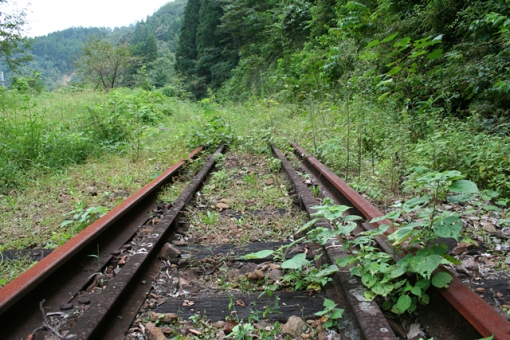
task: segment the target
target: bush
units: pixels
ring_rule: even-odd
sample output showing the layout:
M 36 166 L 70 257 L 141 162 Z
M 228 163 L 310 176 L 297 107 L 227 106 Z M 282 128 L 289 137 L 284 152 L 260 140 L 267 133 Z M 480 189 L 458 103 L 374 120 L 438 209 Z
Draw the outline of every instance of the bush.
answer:
M 422 165 L 440 171 L 444 171 L 448 169 L 457 170 L 467 175 L 469 179 L 475 182 L 482 188 L 489 188 L 499 192 L 506 196 L 510 196 L 510 144 L 507 137 L 474 131 L 467 123 L 443 123 L 444 128 L 435 132 L 425 140 L 417 142 L 409 156 L 410 166 L 417 166 Z

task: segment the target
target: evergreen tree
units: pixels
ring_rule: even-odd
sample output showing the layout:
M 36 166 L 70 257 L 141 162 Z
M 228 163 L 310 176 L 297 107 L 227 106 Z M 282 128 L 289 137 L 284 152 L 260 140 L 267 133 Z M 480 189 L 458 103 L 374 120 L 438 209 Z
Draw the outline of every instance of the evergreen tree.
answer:
M 176 62 L 175 67 L 177 72 L 185 76 L 190 77 L 195 74 L 195 62 L 197 58 L 197 47 L 196 43 L 197 33 L 197 29 L 199 25 L 199 13 L 201 5 L 200 0 L 189 0 L 184 11 L 184 15 L 180 32 L 179 43 L 176 53 Z
M 144 50 L 144 61 L 146 65 L 150 68 L 150 63 L 151 63 L 157 60 L 158 56 L 158 50 L 157 41 L 154 33 L 152 32 L 151 31 L 146 42 Z

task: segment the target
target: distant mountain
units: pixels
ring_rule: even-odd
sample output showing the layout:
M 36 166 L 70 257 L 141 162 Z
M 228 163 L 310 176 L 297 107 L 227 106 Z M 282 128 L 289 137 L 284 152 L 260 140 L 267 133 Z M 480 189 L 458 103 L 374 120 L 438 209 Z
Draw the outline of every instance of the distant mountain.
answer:
M 91 28 L 75 27 L 51 33 L 47 35 L 34 38 L 32 42 L 34 60 L 26 66 L 24 70 L 34 70 L 40 73 L 47 88 L 51 90 L 67 84 L 74 73 L 74 62 L 81 52 L 81 48 L 91 35 L 103 35 L 111 37 L 116 41 L 129 44 L 131 50 L 135 53 L 144 53 L 145 45 L 149 36 L 154 35 L 156 39 L 158 52 L 155 57 L 162 60 L 151 60 L 151 62 L 167 68 L 169 63 L 173 63 L 173 58 L 181 25 L 181 20 L 187 0 L 175 0 L 164 5 L 152 15 L 147 16 L 146 20 L 127 26 L 113 29 L 105 28 Z M 10 78 L 10 74 L 6 71 L 6 77 Z M 0 64 L 0 69 L 7 69 Z M 166 73 L 165 77 L 170 76 Z

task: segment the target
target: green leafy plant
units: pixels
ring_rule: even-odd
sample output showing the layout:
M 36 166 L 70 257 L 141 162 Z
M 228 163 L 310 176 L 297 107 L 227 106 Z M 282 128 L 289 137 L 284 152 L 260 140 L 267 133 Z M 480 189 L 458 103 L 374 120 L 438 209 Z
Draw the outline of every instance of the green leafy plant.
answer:
M 71 220 L 70 218 L 61 223 L 60 227 L 63 228 L 71 225 L 74 232 L 80 231 L 92 223 L 99 218 L 103 216 L 108 212 L 108 208 L 102 206 L 85 208 L 80 202 L 74 210 L 69 213 L 72 214 Z
M 314 197 L 318 197 L 320 192 L 320 187 L 318 186 L 311 186 L 310 188 Z
M 250 175 L 245 175 L 243 176 L 243 180 L 251 187 L 255 187 L 257 182 L 257 178 L 256 174 L 248 174 Z
M 355 239 L 345 239 L 344 247 L 351 254 L 336 261 L 340 267 L 351 266 L 351 275 L 359 276 L 366 287 L 365 297 L 370 300 L 378 296 L 386 298 L 383 307 L 395 313 L 414 312 L 419 304 L 428 304 L 429 296 L 424 292 L 432 285 L 439 288 L 447 287 L 452 278 L 449 273 L 441 272 L 433 274 L 440 264 L 459 263 L 456 259 L 446 254 L 447 246 L 438 242 L 438 238 L 447 237 L 458 239 L 462 228 L 462 222 L 458 214 L 447 212 L 439 212 L 439 204 L 446 199 L 449 192 L 457 195 L 448 197 L 450 201 L 465 201 L 469 199 L 466 195 L 470 195 L 479 191 L 473 182 L 463 180 L 463 175 L 457 171 L 435 172 L 428 172 L 423 168 L 418 168 L 410 177 L 406 184 L 407 189 L 416 193 L 417 197 L 407 200 L 402 206 L 400 211 L 391 212 L 370 222 L 375 222 L 387 219 L 393 220 L 392 227 L 396 230 L 387 237 L 392 243 L 394 255 L 387 254 L 375 246 L 375 237 L 384 234 L 390 226 L 384 224 L 373 230 L 360 233 Z M 349 208 L 342 206 L 323 206 L 318 208 L 318 214 L 338 226 L 339 213 Z M 312 238 L 323 241 L 332 234 L 348 236 L 354 228 L 351 224 L 348 228 L 337 227 L 338 232 L 319 230 L 313 230 L 309 232 Z M 397 223 L 397 219 L 404 213 L 416 212 L 419 220 Z M 398 260 L 393 256 L 401 256 Z
M 202 222 L 208 225 L 215 225 L 219 222 L 220 218 L 218 213 L 216 212 L 207 211 L 205 215 L 202 216 Z
M 335 327 L 338 325 L 338 319 L 342 318 L 344 309 L 336 308 L 337 304 L 332 300 L 326 298 L 323 304 L 325 308 L 321 311 L 315 313 L 314 315 L 320 316 L 323 323 L 324 328 L 328 328 L 327 329 Z

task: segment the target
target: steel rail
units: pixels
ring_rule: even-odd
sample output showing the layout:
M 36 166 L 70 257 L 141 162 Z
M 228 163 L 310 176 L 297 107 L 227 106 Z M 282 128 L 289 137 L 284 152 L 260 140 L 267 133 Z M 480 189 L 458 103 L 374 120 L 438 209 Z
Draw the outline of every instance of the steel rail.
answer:
M 368 301 L 362 297 L 364 288 L 360 279 L 356 277 L 352 278 L 348 269 L 342 268 L 333 276 L 333 283 L 330 287 L 326 286 L 326 293 L 336 297 L 337 302 L 341 302 L 341 306 L 345 306 L 349 313 L 344 314 L 344 318 L 349 319 L 345 323 L 345 332 L 350 334 L 359 333 L 362 340 L 392 340 L 396 339 L 387 320 L 378 306 L 375 301 Z M 280 159 L 282 166 L 298 195 L 298 199 L 301 206 L 311 215 L 315 213 L 316 202 L 309 188 L 303 183 L 293 167 L 280 150 L 271 144 L 274 155 Z M 330 264 L 335 264 L 336 259 L 347 255 L 335 244 L 330 242 L 323 247 L 323 251 L 329 260 Z M 319 220 L 314 227 L 329 227 L 329 223 L 324 220 Z
M 101 263 L 106 263 L 111 257 L 110 252 L 117 250 L 130 239 L 139 226 L 147 218 L 145 213 L 155 207 L 153 200 L 157 191 L 181 170 L 182 166 L 201 151 L 201 147 L 192 151 L 185 160 L 181 160 L 169 168 L 163 173 L 109 212 L 75 236 L 0 290 L 0 317 L 3 339 L 19 339 L 28 336 L 27 329 L 34 330 L 42 324 L 43 316 L 39 304 L 44 300 L 44 310 L 50 310 L 57 311 L 60 303 L 65 300 L 69 301 L 82 287 L 91 274 L 97 271 L 97 259 L 91 261 L 87 254 L 96 254 L 99 246 L 102 254 L 98 254 Z
M 447 270 L 443 265 L 436 270 L 450 273 L 453 279 L 448 288 L 436 290 L 484 337 L 489 337 L 494 334 L 494 340 L 510 340 L 510 322 L 454 275 Z M 353 205 L 359 213 L 369 221 L 384 214 L 371 204 L 328 168 L 295 143 L 291 143 L 297 155 L 309 166 L 313 167 L 318 174 L 326 179 L 342 196 L 343 204 Z M 387 220 L 383 220 L 372 224 L 377 226 L 381 224 L 392 224 Z
M 153 245 L 146 245 L 147 251 L 132 256 L 122 269 L 108 284 L 102 292 L 93 298 L 89 307 L 63 339 L 76 340 L 121 338 L 141 306 L 131 301 L 138 298 L 134 293 L 141 284 L 141 277 L 147 277 L 146 272 L 151 270 L 157 253 L 169 238 L 175 222 L 180 212 L 192 198 L 216 163 L 215 156 L 223 152 L 225 145 L 221 145 L 187 187 L 175 201 L 172 208 L 155 227 L 149 239 Z M 133 309 L 129 317 L 123 314 L 121 319 L 119 320 L 114 310 L 126 310 Z M 127 326 L 125 328 L 115 326 L 119 322 Z M 146 281 L 152 282 L 154 277 Z M 152 285 L 147 285 L 149 290 Z

